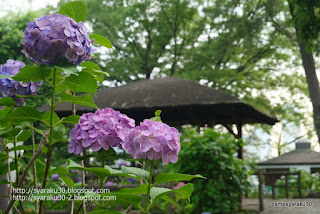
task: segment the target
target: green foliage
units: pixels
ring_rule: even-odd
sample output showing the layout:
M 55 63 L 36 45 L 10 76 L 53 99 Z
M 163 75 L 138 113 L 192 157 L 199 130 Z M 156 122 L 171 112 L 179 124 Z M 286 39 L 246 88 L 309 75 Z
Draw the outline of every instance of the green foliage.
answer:
M 26 65 L 21 69 L 19 73 L 14 76 L 13 79 L 17 81 L 28 82 L 32 81 L 35 82 L 39 81 L 44 80 L 50 75 L 51 71 L 51 70 L 48 69 L 43 67 L 37 66 L 30 66 Z
M 78 96 L 73 96 L 64 92 L 62 92 L 61 95 L 61 101 L 59 102 L 68 102 L 79 105 L 92 107 L 94 108 L 98 108 L 93 101 L 92 96 L 88 94 L 86 94 L 82 96 L 76 97 Z
M 196 206 L 192 213 L 210 212 L 215 213 L 233 213 L 237 207 L 238 203 L 238 195 L 244 188 L 248 171 L 243 162 L 236 157 L 238 141 L 228 134 L 219 134 L 209 127 L 201 135 L 194 129 L 186 129 L 181 139 L 182 149 L 179 155 L 179 160 L 176 164 L 171 166 L 172 171 L 177 172 L 192 174 L 198 173 L 208 178 L 206 179 L 199 179 L 193 182 L 195 191 L 191 200 Z
M 63 15 L 66 15 L 72 18 L 77 22 L 82 21 L 83 23 L 86 19 L 87 15 L 87 7 L 85 3 L 81 1 L 74 1 L 66 4 L 65 4 L 60 8 L 59 13 Z
M 90 37 L 90 39 L 94 39 L 95 43 L 96 43 L 105 47 L 112 49 L 112 45 L 110 41 L 108 39 L 101 35 L 97 34 L 91 34 Z

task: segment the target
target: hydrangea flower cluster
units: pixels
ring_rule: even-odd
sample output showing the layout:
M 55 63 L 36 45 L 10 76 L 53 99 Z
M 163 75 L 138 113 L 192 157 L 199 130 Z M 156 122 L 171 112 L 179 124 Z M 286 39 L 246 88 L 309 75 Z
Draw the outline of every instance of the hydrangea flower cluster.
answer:
M 38 90 L 38 86 L 39 86 L 43 83 L 41 82 L 35 82 L 28 83 L 18 82 L 14 80 L 11 78 L 4 78 L 0 79 L 0 98 L 6 97 L 10 97 L 14 99 L 17 105 L 23 105 L 25 100 L 25 98 L 19 98 L 15 96 L 17 95 L 36 95 Z M 4 65 L 0 66 L 0 74 L 2 75 L 11 76 L 15 76 L 25 65 L 23 62 L 16 60 L 9 59 Z
M 140 159 L 147 158 L 151 160 L 156 160 L 161 158 L 164 164 L 168 164 L 169 162 L 176 163 L 178 159 L 178 154 L 181 148 L 180 141 L 180 135 L 177 129 L 169 126 L 167 124 L 156 121 L 152 121 L 146 118 L 140 125 L 130 130 L 128 137 L 122 146 L 128 153 L 132 155 L 132 158 L 136 159 Z
M 79 154 L 83 148 L 87 149 L 91 149 L 96 152 L 102 148 L 108 150 L 110 146 L 115 147 L 120 146 L 120 144 L 124 142 L 126 137 L 126 133 L 135 126 L 135 121 L 127 116 L 121 113 L 110 108 L 100 110 L 99 108 L 95 113 L 90 113 L 84 114 L 80 117 L 79 122 L 70 132 L 71 136 L 71 141 L 69 145 L 69 153 Z
M 55 14 L 50 15 L 46 15 L 36 19 L 35 22 L 30 22 L 25 30 L 23 46 L 24 46 L 23 53 L 34 62 L 41 64 L 45 64 L 49 65 L 57 63 L 62 63 L 66 61 L 79 65 L 82 62 L 91 58 L 90 54 L 92 51 L 91 42 L 86 28 L 82 22 L 77 23 L 71 18 L 65 15 Z

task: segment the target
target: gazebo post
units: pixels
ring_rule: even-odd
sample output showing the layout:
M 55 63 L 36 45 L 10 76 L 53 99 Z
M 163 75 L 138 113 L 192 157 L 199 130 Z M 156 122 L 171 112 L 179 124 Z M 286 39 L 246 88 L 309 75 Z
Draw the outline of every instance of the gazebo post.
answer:
M 241 139 L 242 137 L 242 123 L 241 121 L 237 121 L 236 125 L 237 129 L 237 133 L 236 137 L 237 139 Z M 238 146 L 238 158 L 243 160 L 243 147 L 240 143 Z

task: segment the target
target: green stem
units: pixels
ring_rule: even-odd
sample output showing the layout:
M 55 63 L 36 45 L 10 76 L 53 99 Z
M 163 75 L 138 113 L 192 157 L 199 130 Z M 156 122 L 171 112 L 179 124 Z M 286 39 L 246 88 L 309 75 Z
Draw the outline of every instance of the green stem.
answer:
M 14 155 L 15 159 L 14 157 L 15 162 L 16 174 L 16 185 L 18 184 L 19 178 L 18 162 L 18 160 L 16 148 L 16 137 L 13 138 L 14 151 Z
M 145 206 L 144 210 L 146 210 L 148 206 L 150 194 L 150 190 L 152 186 L 152 178 L 153 172 L 154 160 L 152 160 L 150 166 L 150 170 L 149 179 L 147 193 L 145 204 Z
M 44 177 L 42 188 L 45 188 L 47 183 L 47 179 L 50 167 L 51 160 L 52 154 L 52 147 L 53 137 L 54 127 L 53 120 L 55 104 L 56 88 L 56 68 L 54 68 L 53 71 L 53 78 L 51 86 L 52 88 L 52 93 L 50 105 L 50 117 L 49 126 L 50 130 L 49 139 L 49 143 L 48 148 L 46 165 Z M 43 207 L 43 201 L 40 201 L 40 208 L 39 213 L 42 214 L 44 210 Z

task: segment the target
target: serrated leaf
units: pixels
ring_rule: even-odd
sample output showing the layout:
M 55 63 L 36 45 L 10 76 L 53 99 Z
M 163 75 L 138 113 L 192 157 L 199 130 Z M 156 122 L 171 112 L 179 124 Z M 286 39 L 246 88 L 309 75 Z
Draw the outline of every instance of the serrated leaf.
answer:
M 21 130 L 21 128 L 16 128 L 12 129 L 11 127 L 2 127 L 4 128 L 0 128 L 0 137 L 5 138 L 10 138 L 16 136 Z
M 49 175 L 56 174 L 61 174 L 59 175 L 64 174 L 68 174 L 68 170 L 64 167 L 60 166 L 56 167 L 51 167 L 51 171 L 50 171 Z
M 6 97 L 2 98 L 0 100 L 0 106 L 14 106 L 17 104 L 15 102 L 12 98 Z
M 100 82 L 103 82 L 104 80 L 104 75 L 108 77 L 110 77 L 109 73 L 99 70 L 97 70 L 90 68 L 86 68 L 81 71 L 87 72 L 93 75 L 96 80 Z
M 149 172 L 143 169 L 134 167 L 130 167 L 122 166 L 121 169 L 124 173 L 136 175 L 138 177 L 142 179 L 146 182 L 148 183 L 149 181 Z
M 97 70 L 101 70 L 101 68 L 95 63 L 87 61 L 83 62 L 80 66 L 82 67 L 91 68 Z
M 181 195 L 186 198 L 187 198 L 187 199 L 190 203 L 190 198 L 192 194 L 193 190 L 194 192 L 193 184 L 189 183 L 179 188 L 172 191 L 173 192 L 179 193 Z
M 67 176 L 63 176 L 65 175 L 61 176 L 61 178 L 66 185 L 70 188 L 74 187 L 74 183 L 72 179 Z
M 164 195 L 160 197 L 162 198 L 160 199 L 162 199 L 174 205 L 178 208 L 179 208 L 179 205 L 168 195 Z
M 77 124 L 79 120 L 80 116 L 78 115 L 70 115 L 70 116 L 62 118 L 61 121 L 63 123 Z
M 22 122 L 26 121 L 30 122 L 41 121 L 42 117 L 41 113 L 37 110 L 34 108 L 27 106 L 20 106 L 7 115 L 4 119 L 14 123 L 18 122 Z
M 32 135 L 32 131 L 29 129 L 27 130 L 23 130 L 17 137 L 17 141 L 24 141 L 28 140 L 31 136 Z
M 87 94 L 82 96 L 76 97 L 78 96 L 73 96 L 64 92 L 62 92 L 61 95 L 61 102 L 69 102 L 78 105 L 87 106 L 92 107 L 97 109 L 98 108 L 95 104 L 91 96 L 92 95 Z
M 53 112 L 53 122 L 51 123 L 55 124 L 55 126 L 59 127 L 63 126 L 60 122 L 59 124 L 60 120 L 60 119 L 58 115 L 56 114 L 58 113 Z M 50 124 L 51 112 L 49 111 L 42 114 L 42 120 L 43 120 L 49 124 Z
M 110 193 L 105 193 L 101 194 L 102 198 L 104 196 L 115 196 L 116 198 L 115 202 L 119 204 L 138 204 L 142 201 L 142 197 L 135 194 L 126 193 L 120 192 L 112 192 Z
M 37 82 L 43 80 L 44 80 L 50 75 L 51 71 L 42 67 L 36 66 L 31 66 L 27 65 L 23 67 L 22 67 L 20 71 L 16 75 L 11 78 L 16 81 L 29 82 L 34 81 L 32 82 Z
M 77 22 L 82 21 L 83 23 L 86 19 L 87 15 L 87 8 L 86 4 L 82 1 L 74 1 L 66 4 L 65 4 L 60 8 L 59 13 L 63 15 L 66 15 L 73 19 Z
M 159 187 L 153 187 L 150 189 L 150 193 L 151 201 L 152 201 L 159 197 L 161 197 L 161 196 L 170 192 L 172 192 L 172 190 L 167 188 Z
M 92 74 L 91 74 L 87 72 L 79 72 L 79 74 L 78 75 L 72 74 L 64 80 L 61 84 L 56 87 L 57 93 L 60 92 L 67 90 L 65 89 L 69 89 L 73 92 L 85 92 L 94 94 L 96 92 L 97 88 L 97 82 Z
M 105 37 L 101 35 L 97 34 L 93 34 L 89 35 L 90 39 L 94 39 L 96 41 L 94 42 L 105 47 L 112 49 L 112 45 L 110 41 Z
M 119 192 L 134 194 L 147 194 L 147 190 L 148 186 L 147 184 L 143 184 L 139 186 L 134 188 L 123 188 L 118 191 Z
M 0 118 L 4 117 L 10 112 L 10 108 L 9 107 L 5 107 L 5 108 L 0 110 Z
M 68 164 L 66 168 L 73 169 L 78 169 L 78 170 L 90 172 L 98 176 L 101 176 L 106 177 L 111 175 L 110 171 L 106 169 L 102 168 L 95 167 L 87 168 L 83 167 L 71 160 L 68 160 Z
M 73 65 L 67 64 L 59 67 L 58 66 L 55 68 L 59 69 L 60 73 L 63 72 L 67 77 L 71 75 L 71 74 L 75 74 L 74 75 L 78 76 L 79 72 L 79 70 L 78 70 L 76 65 Z M 61 75 L 60 78 L 62 77 Z
M 154 185 L 157 185 L 162 183 L 166 183 L 172 181 L 189 181 L 194 178 L 206 178 L 202 176 L 198 174 L 198 175 L 181 174 L 179 173 L 161 173 L 156 176 Z

